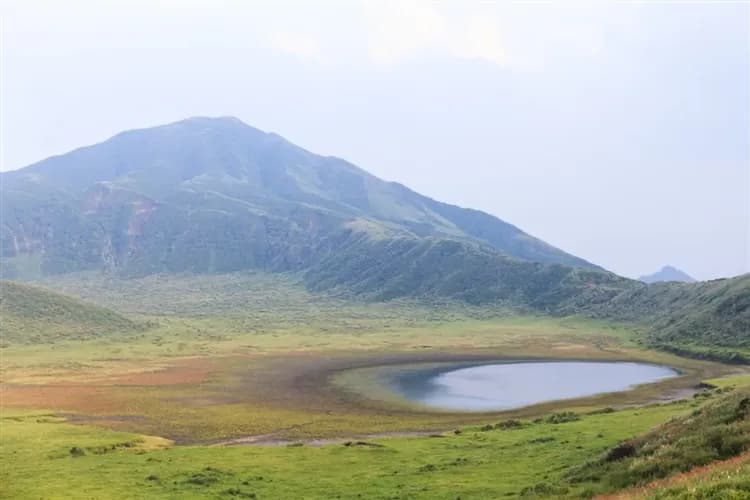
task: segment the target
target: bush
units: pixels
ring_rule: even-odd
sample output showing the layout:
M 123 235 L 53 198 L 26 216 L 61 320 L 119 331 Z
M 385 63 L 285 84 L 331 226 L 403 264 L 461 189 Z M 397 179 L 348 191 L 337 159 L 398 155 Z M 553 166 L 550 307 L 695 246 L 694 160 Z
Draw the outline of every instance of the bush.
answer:
M 621 460 L 621 459 L 632 456 L 636 453 L 636 449 L 634 445 L 630 443 L 621 443 L 609 451 L 605 457 L 605 461 L 609 462 Z
M 549 416 L 546 421 L 552 424 L 557 424 L 575 421 L 580 420 L 580 417 L 577 413 L 570 411 L 555 413 Z
M 520 428 L 523 427 L 523 423 L 521 421 L 514 419 L 510 419 L 497 423 L 494 428 L 503 430 Z
M 616 411 L 614 408 L 610 407 L 605 407 L 600 409 L 594 410 L 589 412 L 589 415 L 607 414 L 612 413 Z
M 543 437 L 536 438 L 529 441 L 530 444 L 544 443 L 551 442 L 556 440 L 556 438 L 552 436 L 541 436 Z

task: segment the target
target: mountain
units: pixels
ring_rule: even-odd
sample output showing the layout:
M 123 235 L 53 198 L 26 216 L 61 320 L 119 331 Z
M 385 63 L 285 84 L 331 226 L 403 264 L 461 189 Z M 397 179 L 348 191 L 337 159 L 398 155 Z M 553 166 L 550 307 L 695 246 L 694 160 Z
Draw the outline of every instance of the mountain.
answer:
M 552 246 L 491 215 L 435 201 L 394 182 L 386 182 L 339 158 L 315 155 L 274 134 L 262 132 L 234 118 L 192 118 L 164 126 L 124 132 L 101 143 L 38 162 L 20 170 L 0 174 L 2 222 L 0 229 L 0 271 L 5 278 L 32 278 L 93 269 L 124 278 L 160 273 L 215 273 L 248 270 L 295 273 L 311 291 L 339 292 L 377 301 L 405 298 L 498 305 L 536 313 L 581 314 L 643 325 L 648 343 L 693 355 L 715 357 L 744 356 L 750 346 L 750 276 L 699 283 L 644 283 L 623 278 Z M 91 331 L 99 319 L 123 329 L 127 320 L 69 306 L 81 312 L 82 331 Z M 26 318 L 47 318 L 42 310 L 29 312 Z M 31 304 L 56 302 L 49 295 L 45 300 L 28 299 Z M 660 275 L 675 276 L 667 267 Z M 14 303 L 19 309 L 26 299 Z
M 342 242 L 358 241 L 357 251 L 363 251 L 363 245 L 379 250 L 385 242 L 399 242 L 397 246 L 418 246 L 424 242 L 453 242 L 467 253 L 490 254 L 500 261 L 565 265 L 571 268 L 601 271 L 597 266 L 560 250 L 489 214 L 438 202 L 394 182 L 386 182 L 341 159 L 316 155 L 296 146 L 275 134 L 262 132 L 234 118 L 193 118 L 163 126 L 123 132 L 101 143 L 47 159 L 19 170 L 1 174 L 3 223 L 0 233 L 3 273 L 8 278 L 47 275 L 99 268 L 126 277 L 162 272 L 227 272 L 246 269 L 274 271 L 306 271 L 337 257 Z M 310 273 L 310 283 L 332 282 L 324 271 Z
M 684 272 L 671 266 L 664 266 L 658 271 L 652 274 L 639 277 L 639 281 L 646 283 L 669 282 L 695 282 L 696 280 Z
M 125 333 L 139 331 L 143 326 L 108 309 L 85 302 L 41 287 L 6 281 L 0 281 L 0 322 L 3 327 L 3 343 L 33 343 L 43 341 L 77 339 L 116 333 Z

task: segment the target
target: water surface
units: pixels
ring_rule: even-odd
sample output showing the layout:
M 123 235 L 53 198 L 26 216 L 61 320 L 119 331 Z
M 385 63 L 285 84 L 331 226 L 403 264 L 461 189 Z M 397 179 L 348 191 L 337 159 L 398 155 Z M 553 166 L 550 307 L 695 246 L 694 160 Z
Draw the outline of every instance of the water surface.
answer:
M 394 390 L 409 401 L 444 410 L 477 411 L 507 410 L 549 401 L 584 397 L 604 393 L 622 391 L 637 385 L 666 379 L 677 375 L 676 371 L 668 367 L 634 362 L 586 362 L 552 361 L 548 362 L 511 362 L 465 366 L 451 366 L 406 372 L 394 378 L 392 382 Z

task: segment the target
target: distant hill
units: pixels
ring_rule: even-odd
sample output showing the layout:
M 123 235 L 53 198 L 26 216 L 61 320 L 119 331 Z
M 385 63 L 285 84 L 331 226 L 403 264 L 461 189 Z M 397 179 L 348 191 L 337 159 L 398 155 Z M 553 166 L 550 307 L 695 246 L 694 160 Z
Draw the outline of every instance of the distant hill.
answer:
M 669 282 L 695 282 L 696 280 L 684 272 L 671 266 L 664 266 L 658 271 L 652 274 L 639 277 L 639 281 L 646 283 Z
M 112 334 L 123 334 L 140 330 L 143 326 L 112 311 L 41 287 L 0 280 L 0 322 L 3 332 L 2 342 L 7 343 L 28 343 L 87 338 Z
M 644 325 L 648 340 L 652 345 L 690 356 L 750 363 L 750 273 L 733 278 L 691 283 L 668 282 L 637 286 L 621 293 L 606 302 L 583 305 L 581 311 L 590 315 Z

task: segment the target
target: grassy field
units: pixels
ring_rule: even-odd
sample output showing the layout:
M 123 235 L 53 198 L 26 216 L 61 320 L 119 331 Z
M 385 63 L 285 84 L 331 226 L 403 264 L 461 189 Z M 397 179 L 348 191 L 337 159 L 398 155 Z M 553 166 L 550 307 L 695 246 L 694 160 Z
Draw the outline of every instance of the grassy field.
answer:
M 252 274 L 219 276 L 206 279 L 153 277 L 122 282 L 83 275 L 54 283 L 55 287 L 111 308 L 139 325 L 125 333 L 87 327 L 86 335 L 67 338 L 57 330 L 48 338 L 32 324 L 14 321 L 12 341 L 3 343 L 0 394 L 2 401 L 2 496 L 13 498 L 359 498 L 491 498 L 525 496 L 577 496 L 598 491 L 595 484 L 568 484 L 565 472 L 596 457 L 619 442 L 693 410 L 705 399 L 667 403 L 668 399 L 689 397 L 698 383 L 709 378 L 715 385 L 743 385 L 747 376 L 743 367 L 687 359 L 643 348 L 630 327 L 574 317 L 552 318 L 510 315 L 504 309 L 475 309 L 454 304 L 360 304 L 333 296 L 312 296 L 292 282 Z M 637 360 L 674 366 L 682 376 L 625 392 L 544 404 L 508 412 L 467 414 L 436 412 L 395 404 L 364 389 L 375 382 L 365 374 L 373 367 L 401 363 L 521 358 Z M 549 415 L 570 410 L 580 417 L 565 423 L 548 422 Z M 499 429 L 495 424 L 510 419 L 521 419 L 520 428 Z M 225 446 L 221 444 L 252 441 L 276 446 Z M 343 377 L 349 381 L 345 391 L 333 382 Z M 607 406 L 618 411 L 596 413 Z
M 2 473 L 3 495 L 18 498 L 288 498 L 496 498 L 518 496 L 525 490 L 550 493 L 568 468 L 604 451 L 623 439 L 646 430 L 691 408 L 687 402 L 605 414 L 582 416 L 579 420 L 559 424 L 525 421 L 520 428 L 483 430 L 483 426 L 462 428 L 459 434 L 445 433 L 439 437 L 378 439 L 331 444 L 319 447 L 294 445 L 267 447 L 245 446 L 221 447 L 178 446 L 162 449 L 162 443 L 135 435 L 64 423 L 60 419 L 42 414 L 5 416 L 3 420 L 3 456 L 7 459 Z M 573 489 L 554 490 L 572 495 L 586 488 L 580 485 Z

